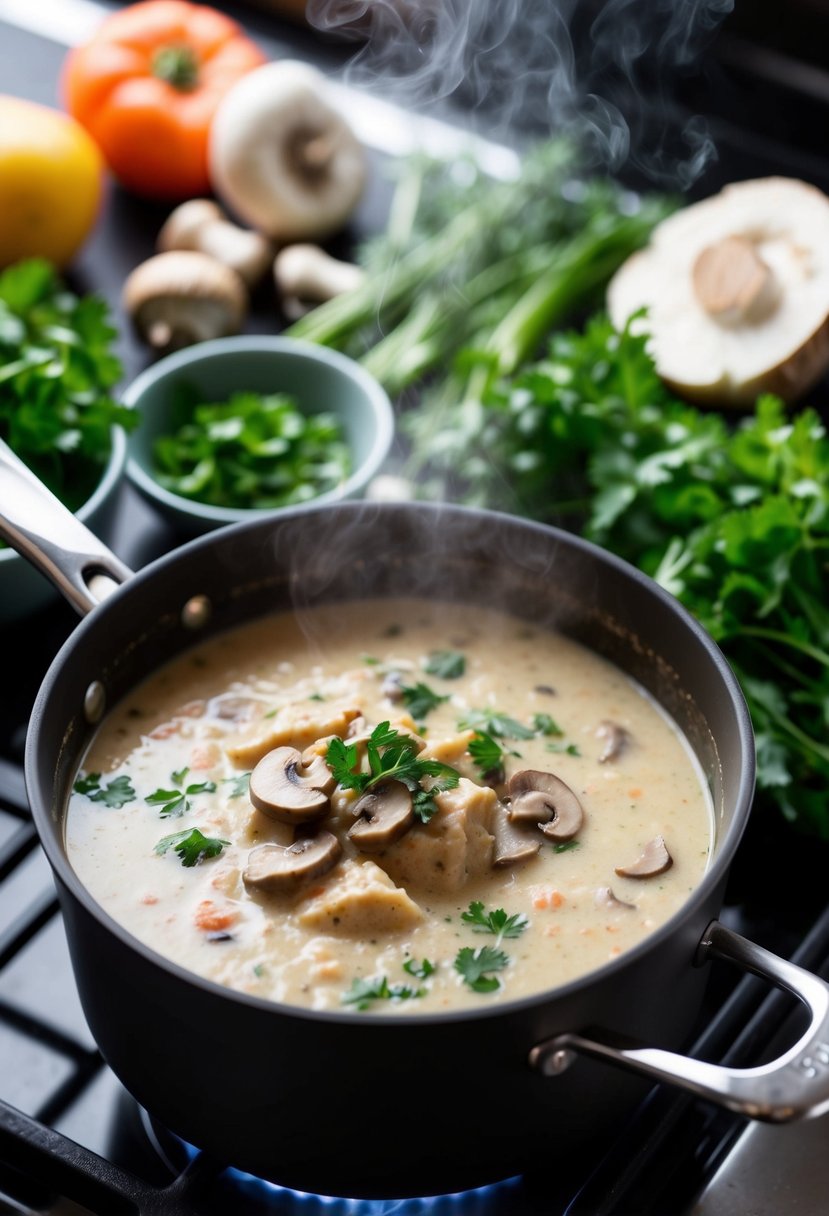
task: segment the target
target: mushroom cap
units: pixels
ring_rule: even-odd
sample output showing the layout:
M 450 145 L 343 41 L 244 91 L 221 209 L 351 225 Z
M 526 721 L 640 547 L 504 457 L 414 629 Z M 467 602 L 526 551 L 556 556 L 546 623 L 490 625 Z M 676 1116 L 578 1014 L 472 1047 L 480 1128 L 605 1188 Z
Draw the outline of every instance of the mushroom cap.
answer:
M 663 836 L 659 835 L 648 842 L 639 857 L 630 865 L 615 867 L 616 875 L 633 878 L 646 878 L 655 876 L 668 870 L 673 865 L 673 860 L 666 846 Z
M 655 228 L 648 247 L 630 257 L 611 280 L 606 298 L 613 325 L 621 330 L 635 311 L 647 307 L 648 316 L 633 323 L 634 331 L 650 333 L 650 349 L 661 377 L 682 395 L 705 403 L 751 404 L 760 392 L 775 392 L 790 402 L 804 393 L 829 368 L 829 199 L 818 189 L 794 179 L 773 177 L 729 185 L 719 194 L 677 212 Z
M 584 820 L 584 813 L 578 798 L 569 786 L 553 774 L 537 770 L 521 770 L 512 776 L 509 783 L 510 803 L 510 820 L 516 826 L 526 826 L 535 823 L 545 836 L 555 841 L 565 841 L 574 837 L 581 828 Z
M 541 840 L 537 827 L 520 826 L 511 821 L 507 808 L 499 802 L 492 820 L 492 831 L 494 842 L 492 862 L 493 866 L 500 867 L 522 863 L 537 855 L 541 846 Z
M 380 852 L 391 845 L 410 829 L 414 822 L 414 815 L 411 792 L 400 782 L 392 780 L 363 795 L 353 807 L 353 812 L 358 818 L 348 832 L 349 839 L 364 852 Z
M 267 753 L 257 764 L 250 775 L 249 786 L 250 800 L 254 807 L 275 820 L 291 824 L 300 824 L 315 820 L 325 814 L 329 808 L 329 793 L 333 785 L 333 777 L 322 757 L 317 757 L 308 765 L 303 764 L 302 754 L 293 747 L 279 747 Z
M 612 909 L 620 909 L 635 910 L 636 905 L 620 900 L 609 886 L 596 888 L 594 897 L 594 901 L 597 906 Z
M 326 873 L 335 865 L 342 853 L 342 847 L 336 836 L 326 831 L 319 831 L 315 835 L 298 839 L 288 847 L 268 842 L 251 850 L 242 878 L 246 887 L 273 893 L 289 893 L 297 889 L 305 883 Z
M 595 735 L 604 745 L 597 761 L 603 764 L 618 758 L 630 743 L 630 736 L 625 728 L 610 720 L 602 720 L 596 730 Z
M 320 239 L 341 229 L 363 194 L 367 173 L 365 152 L 347 122 L 328 100 L 325 77 L 307 64 L 283 58 L 247 73 L 221 100 L 210 128 L 209 157 L 211 181 L 218 194 L 239 217 L 272 238 L 285 242 Z
M 157 347 L 177 347 L 237 332 L 241 327 L 248 305 L 247 291 L 238 274 L 205 254 L 192 251 L 176 251 L 157 254 L 135 268 L 125 281 L 121 302 L 138 329 Z
M 178 250 L 198 250 L 199 233 L 205 225 L 222 221 L 225 217 L 223 211 L 215 201 L 209 199 L 202 198 L 185 201 L 172 211 L 158 233 L 156 244 L 159 252 Z

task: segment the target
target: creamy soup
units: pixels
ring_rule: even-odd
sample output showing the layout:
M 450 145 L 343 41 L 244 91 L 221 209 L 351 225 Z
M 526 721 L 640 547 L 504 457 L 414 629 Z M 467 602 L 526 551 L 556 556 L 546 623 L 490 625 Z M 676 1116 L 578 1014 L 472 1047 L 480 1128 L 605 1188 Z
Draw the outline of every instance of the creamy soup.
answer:
M 233 989 L 318 1010 L 429 1011 L 474 1007 L 540 992 L 584 974 L 629 950 L 681 907 L 707 868 L 713 821 L 705 781 L 683 736 L 651 698 L 619 670 L 569 639 L 496 611 L 433 602 L 377 600 L 273 616 L 218 637 L 159 670 L 109 715 L 86 756 L 70 800 L 66 831 L 70 862 L 97 901 L 136 937 L 176 963 Z

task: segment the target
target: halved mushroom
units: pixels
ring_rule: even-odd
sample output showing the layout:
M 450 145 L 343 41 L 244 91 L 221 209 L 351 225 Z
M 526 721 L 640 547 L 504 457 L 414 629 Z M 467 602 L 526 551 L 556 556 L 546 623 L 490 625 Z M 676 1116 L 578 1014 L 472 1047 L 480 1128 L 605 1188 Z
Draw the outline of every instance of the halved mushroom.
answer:
M 649 347 L 661 377 L 683 395 L 703 403 L 749 405 L 763 392 L 775 393 L 790 402 L 802 395 L 829 368 L 829 200 L 821 191 L 801 181 L 772 177 L 728 185 L 721 193 L 678 211 L 655 228 L 648 247 L 632 255 L 616 274 L 608 287 L 608 308 L 616 329 L 622 329 L 634 313 L 647 307 L 647 317 L 633 321 L 632 329 L 649 333 Z
M 334 778 L 323 757 L 319 755 L 308 764 L 303 763 L 302 754 L 294 748 L 280 747 L 269 752 L 260 760 L 251 773 L 249 786 L 251 803 L 266 815 L 281 822 L 299 824 L 319 818 L 329 809 L 329 795 L 334 785 Z
M 668 870 L 673 865 L 673 860 L 667 848 L 663 837 L 659 835 L 648 842 L 640 856 L 628 866 L 615 867 L 615 872 L 621 876 L 635 878 L 646 878 L 655 876 Z
M 584 820 L 584 812 L 577 797 L 570 787 L 554 774 L 536 770 L 521 770 L 512 776 L 509 783 L 510 804 L 510 819 L 514 825 L 520 826 L 535 823 L 545 836 L 555 841 L 565 841 L 574 837 L 581 828 Z
M 605 744 L 598 758 L 598 763 L 605 763 L 617 759 L 625 749 L 631 739 L 625 728 L 610 720 L 604 720 L 599 725 L 595 733 L 597 738 Z
M 342 847 L 336 836 L 326 831 L 319 831 L 315 835 L 299 839 L 287 847 L 272 843 L 263 844 L 251 850 L 246 867 L 242 876 L 246 887 L 272 893 L 291 893 L 309 881 L 327 873 L 337 862 L 342 852 Z
M 594 901 L 597 906 L 612 909 L 622 909 L 635 910 L 636 905 L 619 899 L 614 893 L 610 887 L 598 887 L 595 893 Z
M 414 815 L 411 793 L 400 781 L 389 781 L 362 796 L 354 806 L 353 811 L 358 819 L 349 830 L 348 836 L 362 851 L 370 853 L 382 852 L 407 832 L 414 822 Z
M 511 821 L 506 807 L 499 803 L 491 824 L 494 841 L 492 864 L 499 867 L 523 863 L 539 853 L 541 845 L 541 839 L 536 828 L 520 827 Z
M 175 251 L 155 255 L 136 267 L 125 280 L 121 303 L 140 334 L 157 350 L 177 349 L 208 339 L 238 333 L 248 308 L 248 295 L 243 282 L 236 272 L 203 253 L 191 251 Z

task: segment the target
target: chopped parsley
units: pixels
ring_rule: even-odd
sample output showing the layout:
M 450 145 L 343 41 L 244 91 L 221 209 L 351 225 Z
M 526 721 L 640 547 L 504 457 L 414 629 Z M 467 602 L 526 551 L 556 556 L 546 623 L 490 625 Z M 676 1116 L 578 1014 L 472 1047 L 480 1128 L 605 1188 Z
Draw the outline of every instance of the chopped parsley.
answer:
M 502 970 L 508 966 L 509 958 L 505 953 L 492 946 L 483 946 L 476 950 L 469 947 L 461 948 L 454 961 L 454 968 L 462 977 L 464 983 L 475 992 L 484 994 L 494 992 L 502 986 L 496 976 L 488 973 Z
M 471 729 L 481 733 L 487 734 L 494 738 L 531 739 L 536 732 L 510 717 L 493 710 L 481 710 L 471 709 L 458 723 L 458 729 L 463 730 Z
M 579 847 L 580 842 L 574 839 L 568 841 L 555 843 L 553 847 L 554 852 L 559 853 L 563 853 Z
M 155 846 L 155 853 L 162 856 L 172 848 L 179 857 L 183 866 L 192 867 L 204 860 L 218 856 L 230 842 L 224 839 L 207 837 L 197 827 L 163 837 Z
M 358 1010 L 363 1011 L 369 1009 L 375 1000 L 395 1000 L 399 1001 L 419 998 L 425 995 L 427 989 L 421 988 L 416 989 L 406 985 L 390 985 L 387 976 L 364 979 L 355 979 L 340 1000 L 343 1004 L 352 1005 Z
M 163 817 L 179 817 L 191 810 L 190 797 L 203 793 L 212 793 L 217 789 L 214 781 L 206 781 L 188 784 L 184 789 L 169 789 L 159 788 L 144 799 L 146 803 L 153 806 L 160 806 L 159 814 Z M 190 770 L 186 767 L 171 774 L 171 780 L 175 786 L 181 786 Z
M 551 715 L 542 712 L 534 714 L 532 721 L 534 730 L 538 734 L 548 736 L 562 736 L 564 732 Z
M 101 773 L 91 773 L 83 777 L 78 778 L 73 785 L 73 790 L 88 797 L 92 802 L 103 802 L 108 808 L 119 809 L 136 798 L 136 793 L 128 776 L 124 775 L 115 778 L 104 786 L 100 785 Z
M 438 695 L 424 683 L 419 682 L 411 687 L 401 683 L 400 688 L 404 704 L 415 720 L 421 721 L 433 710 L 442 703 L 449 699 L 448 695 Z
M 567 744 L 551 742 L 546 744 L 547 751 L 559 754 L 565 754 L 577 757 L 581 755 L 578 745 L 574 743 Z
M 444 679 L 458 679 L 466 672 L 466 659 L 463 653 L 453 650 L 438 650 L 430 653 L 424 665 L 424 670 L 428 673 Z
M 461 914 L 461 920 L 466 924 L 472 926 L 474 932 L 481 933 L 489 933 L 496 936 L 499 942 L 505 938 L 518 938 L 528 926 L 529 922 L 526 917 L 521 914 L 508 915 L 505 910 L 501 908 L 489 912 L 485 911 L 483 903 L 479 901 L 472 901 L 467 910 Z
M 405 785 L 412 795 L 414 813 L 425 823 L 435 814 L 437 807 L 434 798 L 435 794 L 457 787 L 460 777 L 456 770 L 436 760 L 418 758 L 417 752 L 418 744 L 414 739 L 393 729 L 386 720 L 374 728 L 367 742 L 368 772 L 360 771 L 357 746 L 336 738 L 331 739 L 325 754 L 325 760 L 340 787 L 364 793 L 387 781 L 396 780 Z M 421 784 L 424 778 L 433 778 L 430 789 L 424 789 Z
M 403 964 L 403 970 L 413 977 L 424 980 L 436 972 L 436 965 L 426 958 L 424 958 L 419 963 L 413 958 L 409 958 Z
M 229 794 L 229 798 L 237 798 L 242 796 L 248 792 L 249 784 L 251 773 L 247 772 L 242 774 L 232 776 L 223 780 L 223 784 L 229 784 L 231 787 Z
M 504 773 L 503 763 L 505 755 L 512 755 L 520 758 L 520 753 L 511 749 L 505 749 L 490 735 L 481 731 L 476 731 L 475 736 L 470 742 L 467 749 L 480 773 L 484 779 L 503 779 Z

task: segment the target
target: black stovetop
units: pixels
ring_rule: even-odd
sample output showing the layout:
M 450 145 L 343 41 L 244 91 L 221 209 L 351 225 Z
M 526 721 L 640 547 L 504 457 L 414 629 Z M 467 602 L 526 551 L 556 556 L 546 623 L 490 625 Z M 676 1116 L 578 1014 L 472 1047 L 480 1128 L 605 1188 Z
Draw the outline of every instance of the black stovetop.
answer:
M 680 1216 L 690 1211 L 699 1192 L 744 1130 L 743 1120 L 658 1087 L 612 1141 L 587 1145 L 584 1158 L 554 1176 L 528 1176 L 460 1196 L 400 1201 L 317 1200 L 239 1176 L 153 1127 L 102 1061 L 88 1030 L 76 993 L 52 881 L 29 818 L 21 766 L 29 709 L 46 667 L 75 622 L 71 610 L 57 602 L 33 619 L 3 629 L 5 655 L 0 702 L 0 1212 L 130 1213 L 204 1216 L 315 1215 L 344 1216 L 521 1216 Z M 723 919 L 761 943 L 829 976 L 829 911 L 825 911 L 826 846 L 777 837 L 773 825 L 752 825 L 732 873 Z M 811 136 L 788 142 L 781 107 L 769 96 L 767 79 L 755 74 L 747 86 L 743 59 L 729 76 L 728 59 L 750 34 L 745 22 L 735 25 L 723 55 L 683 82 L 685 100 L 701 106 L 718 88 L 723 101 L 712 123 L 721 155 L 695 190 L 711 190 L 729 177 L 785 170 L 829 187 L 829 158 L 817 155 Z M 780 1034 L 791 1034 L 792 1001 L 722 967 L 714 970 L 693 1053 L 736 1065 L 759 1062 Z M 102 223 L 74 269 L 78 287 L 102 290 L 114 305 L 125 273 L 151 250 L 162 212 L 112 190 Z M 0 0 L 0 89 L 52 104 L 64 45 L 3 22 L 4 0 Z M 142 565 L 178 541 L 124 484 L 112 546 L 133 568 Z M 342 47 L 320 44 L 305 32 L 253 17 L 267 48 L 335 66 L 347 56 Z M 796 879 L 771 907 L 762 895 L 768 857 L 787 853 Z M 129 378 L 140 369 L 146 355 L 123 326 L 120 352 Z M 375 227 L 385 202 L 384 188 L 377 187 L 358 216 L 358 229 Z M 745 106 L 735 102 L 748 89 L 763 90 L 756 127 L 747 133 Z M 255 312 L 252 328 L 274 329 L 280 320 L 265 308 Z M 762 135 L 763 113 L 776 114 L 770 141 Z

